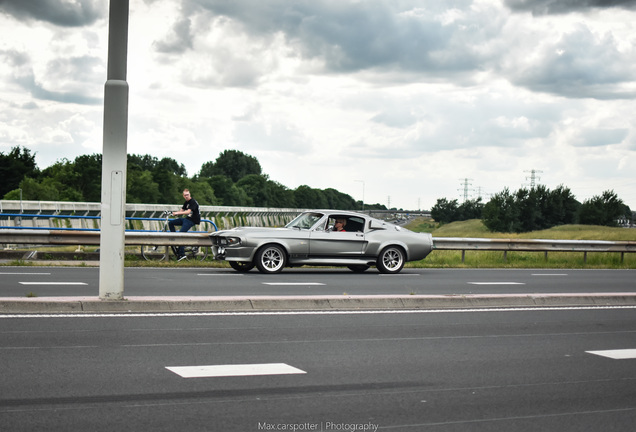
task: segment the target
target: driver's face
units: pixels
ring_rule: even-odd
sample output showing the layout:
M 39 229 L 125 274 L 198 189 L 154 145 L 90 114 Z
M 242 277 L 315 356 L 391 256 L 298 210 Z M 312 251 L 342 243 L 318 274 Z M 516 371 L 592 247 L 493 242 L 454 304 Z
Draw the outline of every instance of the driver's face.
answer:
M 183 196 L 186 200 L 189 200 L 190 198 L 190 194 L 189 192 L 185 192 L 184 191 Z

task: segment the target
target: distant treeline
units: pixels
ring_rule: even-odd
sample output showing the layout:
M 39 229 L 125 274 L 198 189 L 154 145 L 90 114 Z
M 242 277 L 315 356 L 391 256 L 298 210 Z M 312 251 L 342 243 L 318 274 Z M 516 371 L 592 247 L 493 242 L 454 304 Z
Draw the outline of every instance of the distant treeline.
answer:
M 362 202 L 354 200 L 351 196 L 330 188 L 322 190 L 303 185 L 293 190 L 269 179 L 263 172 L 257 158 L 235 150 L 226 150 L 220 154 L 216 160 L 204 163 L 200 171 L 193 177 L 188 177 L 184 165 L 171 158 L 159 159 L 150 155 L 127 155 L 127 203 L 169 204 L 182 203 L 182 190 L 187 187 L 200 205 L 263 207 L 278 208 L 316 208 L 354 210 L 362 208 Z M 79 156 L 72 161 L 63 158 L 47 168 L 40 170 L 35 163 L 35 155 L 27 148 L 15 147 L 7 154 L 0 152 L 0 197 L 13 200 L 20 199 L 20 190 L 23 200 L 101 202 L 102 155 L 98 154 Z M 386 209 L 385 205 L 364 203 L 365 209 Z
M 461 204 L 454 200 L 450 201 L 445 198 L 438 199 L 430 214 L 437 222 L 444 223 L 472 219 L 482 219 L 485 226 L 493 232 L 519 233 L 545 229 L 560 225 L 575 224 L 617 226 L 619 220 L 632 220 L 632 211 L 611 189 L 582 203 L 578 202 L 568 187 L 560 186 L 552 191 L 542 185 L 527 189 L 523 188 L 513 193 L 507 188 L 493 196 L 485 205 L 481 199 L 468 200 Z

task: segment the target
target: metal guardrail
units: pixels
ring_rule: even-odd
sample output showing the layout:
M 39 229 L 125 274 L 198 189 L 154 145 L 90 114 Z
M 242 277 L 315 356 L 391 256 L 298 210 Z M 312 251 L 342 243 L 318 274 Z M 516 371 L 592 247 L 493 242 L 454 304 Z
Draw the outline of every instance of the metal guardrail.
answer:
M 462 262 L 464 262 L 466 251 L 503 251 L 505 260 L 509 251 L 544 252 L 547 258 L 547 252 L 583 252 L 586 261 L 588 252 L 609 252 L 620 253 L 622 262 L 625 253 L 636 253 L 636 241 L 558 240 L 524 239 L 449 238 L 436 237 L 433 241 L 433 250 L 457 250 L 462 251 Z M 53 245 L 99 245 L 100 231 L 88 230 L 61 230 L 29 229 L 0 229 L 0 244 L 30 244 Z M 125 245 L 211 246 L 208 233 L 172 233 L 149 231 L 127 231 L 125 235 Z
M 585 263 L 587 260 L 587 252 L 615 252 L 621 254 L 621 263 L 625 253 L 636 253 L 636 241 L 614 241 L 592 240 L 562 240 L 540 239 L 497 239 L 475 238 L 448 238 L 438 237 L 433 239 L 434 245 L 434 250 L 462 250 L 462 262 L 465 262 L 465 250 L 480 251 L 504 251 L 504 261 L 509 251 L 535 252 L 544 252 L 546 259 L 548 252 L 583 252 Z
M 24 244 L 47 245 L 100 245 L 100 232 L 93 230 L 61 230 L 31 229 L 25 228 L 23 229 L 6 229 L 0 230 L 0 244 Z M 194 232 L 181 233 L 146 231 L 126 231 L 125 236 L 125 245 L 157 245 L 180 246 L 212 246 L 208 233 Z

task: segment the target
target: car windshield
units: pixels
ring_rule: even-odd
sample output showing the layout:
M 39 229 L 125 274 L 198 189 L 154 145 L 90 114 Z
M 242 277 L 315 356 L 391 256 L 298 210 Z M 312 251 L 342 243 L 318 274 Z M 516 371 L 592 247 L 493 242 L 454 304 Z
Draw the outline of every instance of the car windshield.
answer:
M 320 213 L 315 213 L 309 212 L 302 214 L 285 226 L 288 228 L 309 229 L 312 227 L 324 216 Z

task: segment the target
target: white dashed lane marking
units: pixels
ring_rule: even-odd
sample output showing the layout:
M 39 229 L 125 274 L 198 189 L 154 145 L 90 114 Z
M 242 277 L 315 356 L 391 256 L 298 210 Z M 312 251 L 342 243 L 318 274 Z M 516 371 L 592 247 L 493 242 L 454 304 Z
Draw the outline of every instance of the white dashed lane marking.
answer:
M 587 353 L 601 356 L 613 359 L 636 359 L 636 349 L 620 349 L 618 350 L 613 350 L 591 351 L 586 351 Z
M 307 372 L 283 363 L 269 363 L 267 364 L 250 364 L 228 365 L 189 366 L 169 367 L 165 368 L 184 378 L 198 378 L 219 377 L 242 376 L 276 375 L 295 374 L 304 374 Z

